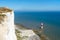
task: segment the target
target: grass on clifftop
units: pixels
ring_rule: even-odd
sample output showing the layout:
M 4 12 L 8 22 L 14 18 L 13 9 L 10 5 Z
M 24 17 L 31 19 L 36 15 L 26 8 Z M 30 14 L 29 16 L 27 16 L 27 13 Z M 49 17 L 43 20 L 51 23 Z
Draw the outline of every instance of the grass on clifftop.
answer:
M 43 30 L 34 30 L 32 29 L 34 33 L 38 35 L 39 36 L 41 40 L 49 40 L 48 37 L 47 38 L 45 34 L 44 36 Z M 25 39 L 29 36 L 25 36 L 21 37 L 21 32 L 20 31 L 16 29 L 16 32 L 17 40 L 19 40 Z M 25 29 L 23 26 L 19 25 L 18 28 L 26 30 Z
M 16 29 L 16 32 L 17 40 L 21 40 L 29 38 L 27 37 L 29 36 L 23 36 L 22 38 L 20 33 L 22 33 L 20 31 Z
M 16 30 L 16 32 L 17 40 L 22 40 L 22 38 L 20 36 L 20 31 Z

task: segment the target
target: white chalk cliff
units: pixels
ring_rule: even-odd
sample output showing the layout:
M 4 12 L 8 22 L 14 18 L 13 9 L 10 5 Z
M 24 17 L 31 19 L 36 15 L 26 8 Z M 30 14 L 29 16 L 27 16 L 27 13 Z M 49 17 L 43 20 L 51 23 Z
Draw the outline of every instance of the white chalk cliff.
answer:
M 21 40 L 40 40 L 40 37 L 31 30 L 27 29 L 20 29 L 22 28 L 19 29 L 17 25 L 14 25 L 14 11 L 10 9 L 5 7 L 1 7 L 0 10 L 0 40 L 17 40 L 16 34 L 15 33 L 15 29 L 19 31 L 20 33 L 19 32 L 20 35 L 19 36 L 23 39 L 18 39 Z M 16 27 L 15 28 L 15 26 L 16 26 Z
M 0 7 L 0 40 L 17 40 L 16 37 L 15 33 L 14 20 L 14 11 L 12 11 L 12 10 L 5 7 Z
M 17 34 L 20 38 L 18 38 L 18 40 L 41 40 L 40 37 L 37 34 L 34 33 L 33 30 L 30 29 L 26 29 L 23 26 L 18 26 L 18 25 L 16 25 L 16 30 L 18 30 L 19 32 L 17 32 Z M 20 33 L 19 33 L 20 32 Z M 21 39 L 20 39 L 21 38 Z

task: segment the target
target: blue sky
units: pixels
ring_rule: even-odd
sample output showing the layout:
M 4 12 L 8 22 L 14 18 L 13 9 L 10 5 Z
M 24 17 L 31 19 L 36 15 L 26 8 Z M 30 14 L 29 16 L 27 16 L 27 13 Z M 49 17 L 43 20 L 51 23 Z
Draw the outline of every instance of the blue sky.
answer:
M 44 11 L 48 10 L 52 11 L 50 10 L 56 11 L 60 11 L 60 1 L 58 0 L 0 0 L 0 7 L 5 7 L 3 6 L 11 8 L 15 10 L 31 10 Z

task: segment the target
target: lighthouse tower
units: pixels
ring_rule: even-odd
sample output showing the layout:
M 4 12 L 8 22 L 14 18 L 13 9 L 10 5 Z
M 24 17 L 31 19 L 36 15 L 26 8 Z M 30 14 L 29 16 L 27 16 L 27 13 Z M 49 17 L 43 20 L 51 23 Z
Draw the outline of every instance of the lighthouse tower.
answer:
M 41 29 L 43 29 L 43 23 L 41 23 Z

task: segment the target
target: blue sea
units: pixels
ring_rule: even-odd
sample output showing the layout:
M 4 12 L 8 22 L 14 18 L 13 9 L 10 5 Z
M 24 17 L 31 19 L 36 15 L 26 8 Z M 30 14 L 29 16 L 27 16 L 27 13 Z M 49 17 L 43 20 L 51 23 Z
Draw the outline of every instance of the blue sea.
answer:
M 44 23 L 44 34 L 51 40 L 60 40 L 60 12 L 58 11 L 41 11 L 43 12 L 35 11 L 15 11 L 15 23 L 23 25 L 24 27 L 36 29 L 36 30 L 39 29 L 41 21 L 42 22 Z

